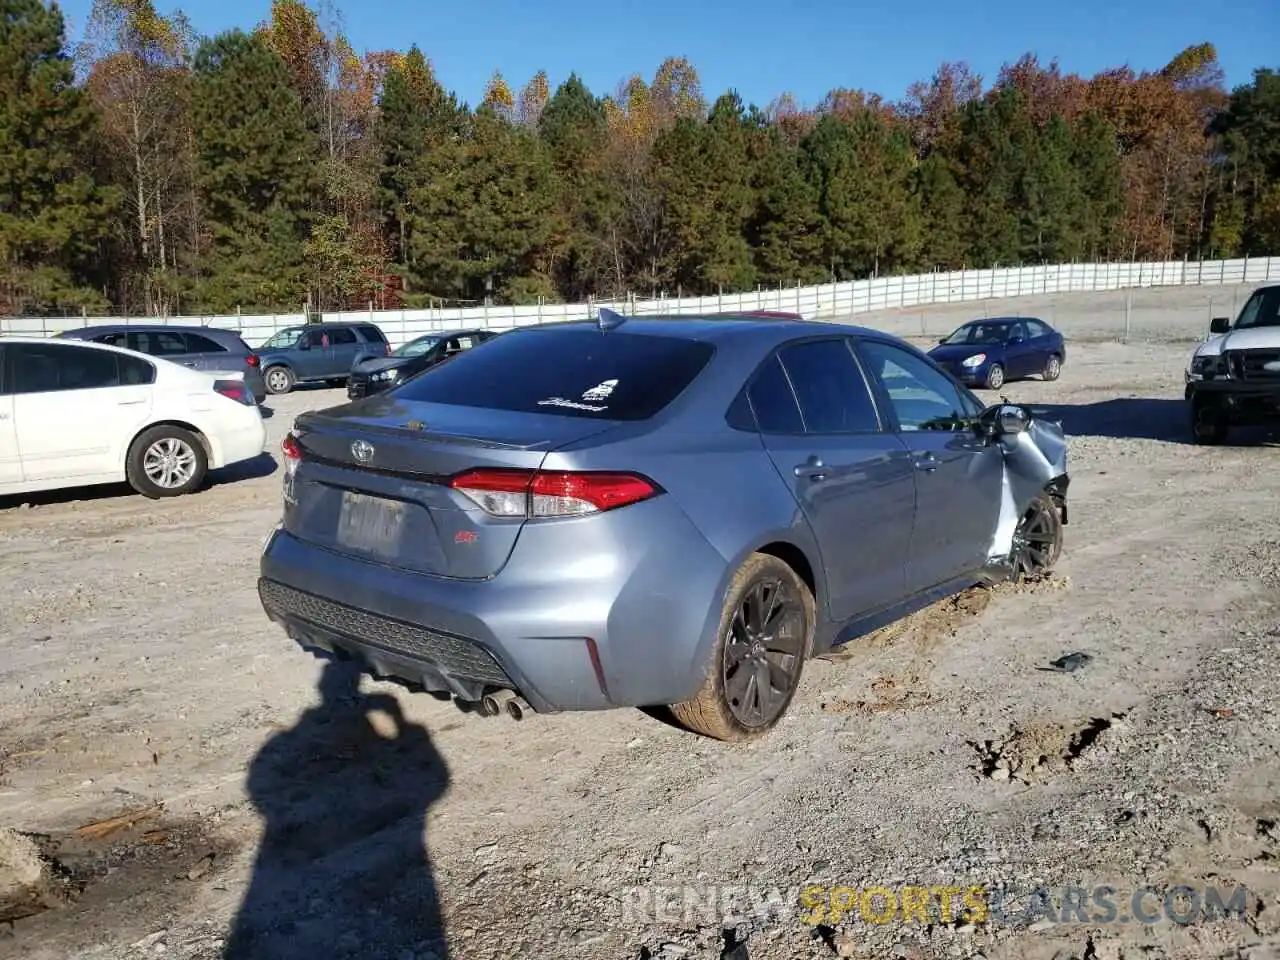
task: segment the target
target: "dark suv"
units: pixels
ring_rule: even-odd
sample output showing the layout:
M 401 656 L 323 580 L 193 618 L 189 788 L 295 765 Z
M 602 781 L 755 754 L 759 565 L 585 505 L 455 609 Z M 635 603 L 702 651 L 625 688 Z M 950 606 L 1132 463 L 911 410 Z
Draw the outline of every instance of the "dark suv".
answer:
M 236 331 L 202 326 L 183 326 L 152 324 L 122 324 L 94 326 L 60 332 L 57 336 L 64 339 L 76 339 L 120 347 L 175 362 L 181 365 L 208 372 L 243 372 L 245 383 L 259 405 L 265 400 L 266 390 L 259 358 Z
M 382 331 L 376 325 L 366 323 L 317 323 L 294 326 L 282 329 L 266 340 L 258 349 L 267 391 L 273 394 L 286 394 L 298 383 L 327 382 L 335 386 L 345 385 L 352 367 L 360 361 L 390 355 L 390 345 Z

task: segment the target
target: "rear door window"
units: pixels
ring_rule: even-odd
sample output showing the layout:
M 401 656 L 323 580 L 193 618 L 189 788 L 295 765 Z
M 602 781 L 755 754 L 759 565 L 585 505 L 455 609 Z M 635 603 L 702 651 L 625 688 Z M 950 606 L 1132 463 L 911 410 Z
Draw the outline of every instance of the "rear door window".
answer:
M 217 342 L 209 338 L 202 335 L 190 333 L 186 333 L 185 337 L 188 347 L 189 352 L 196 353 L 214 353 L 227 352 L 225 348 Z
M 330 344 L 337 346 L 340 345 L 350 345 L 358 342 L 357 336 L 353 330 L 339 327 L 328 331 L 329 335 Z
M 633 421 L 648 419 L 668 405 L 697 377 L 714 354 L 714 348 L 706 343 L 677 337 L 597 331 L 586 327 L 513 331 L 491 341 L 484 350 L 466 350 L 392 391 L 397 399 L 594 419 Z
M 813 434 L 835 434 L 877 432 L 881 427 L 869 388 L 845 340 L 831 339 L 805 342 L 786 347 L 781 353 L 781 358 L 797 398 L 804 421 L 806 432 Z
M 794 393 L 780 362 L 775 354 L 759 370 L 746 392 L 760 432 L 768 434 L 799 434 L 804 432 L 804 426 Z
M 160 330 L 130 331 L 127 342 L 128 348 L 138 352 L 160 357 L 182 355 L 189 352 L 183 334 Z

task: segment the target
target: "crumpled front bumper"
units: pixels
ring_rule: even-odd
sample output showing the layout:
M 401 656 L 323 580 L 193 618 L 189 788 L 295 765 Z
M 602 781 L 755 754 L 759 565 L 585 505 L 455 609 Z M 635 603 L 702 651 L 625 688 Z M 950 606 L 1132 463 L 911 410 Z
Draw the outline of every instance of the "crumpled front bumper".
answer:
M 1021 518 L 1036 497 L 1047 490 L 1057 506 L 1064 526 L 1068 520 L 1066 500 L 1070 480 L 1067 470 L 1067 442 L 1064 430 L 1059 423 L 1037 417 L 1030 408 L 1024 407 L 1030 416 L 1027 428 L 1020 433 L 1001 435 L 998 441 L 1004 453 L 1004 470 L 1000 516 L 988 554 L 991 563 L 997 566 L 1005 562 L 1011 553 L 1014 534 Z

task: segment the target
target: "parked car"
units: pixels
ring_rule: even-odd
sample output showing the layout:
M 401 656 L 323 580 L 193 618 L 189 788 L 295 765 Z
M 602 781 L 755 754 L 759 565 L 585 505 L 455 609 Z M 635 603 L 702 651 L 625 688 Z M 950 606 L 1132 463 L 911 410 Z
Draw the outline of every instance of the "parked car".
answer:
M 478 329 L 427 334 L 404 344 L 385 357 L 359 360 L 352 368 L 347 383 L 348 398 L 355 399 L 383 391 L 404 381 L 457 354 L 496 336 L 498 331 Z
M 353 366 L 362 360 L 389 355 L 391 347 L 382 331 L 372 323 L 335 323 L 309 324 L 289 327 L 279 331 L 265 341 L 258 350 L 267 390 L 273 394 L 286 394 L 298 383 L 327 382 L 333 386 L 344 386 Z
M 1005 317 L 972 321 L 959 327 L 929 352 L 929 356 L 954 375 L 964 384 L 998 390 L 1009 380 L 1037 376 L 1047 380 L 1057 380 L 1066 358 L 1065 342 L 1062 334 L 1040 319 L 1028 317 Z
M 257 457 L 264 452 L 265 424 L 241 372 L 211 373 L 195 370 L 155 356 L 102 344 L 55 339 L 8 337 L 0 339 L 0 495 L 128 481 L 143 496 L 158 498 L 190 493 L 201 486 L 208 470 Z
M 1222 444 L 1232 426 L 1280 423 L 1280 283 L 1260 286 L 1245 302 L 1233 324 L 1229 318 L 1219 317 L 1211 321 L 1209 337 L 1196 348 L 1186 370 L 1185 397 L 1189 405 L 1192 430 L 1197 444 Z
M 303 646 L 358 660 L 367 671 L 512 714 L 666 704 L 687 727 L 722 740 L 758 736 L 778 722 L 793 697 L 805 659 L 978 582 L 1039 573 L 1054 565 L 1061 548 L 1068 481 L 1063 430 L 1021 406 L 984 404 L 916 348 L 888 334 L 855 326 L 790 320 L 630 320 L 603 310 L 600 319 L 521 327 L 374 397 L 300 415 L 284 441 L 283 517 L 260 557 L 259 594 L 267 614 Z
M 83 340 L 115 346 L 158 357 L 195 369 L 209 372 L 240 371 L 257 404 L 265 401 L 266 391 L 258 357 L 236 331 L 200 326 L 122 324 L 93 326 L 59 332 L 58 338 Z

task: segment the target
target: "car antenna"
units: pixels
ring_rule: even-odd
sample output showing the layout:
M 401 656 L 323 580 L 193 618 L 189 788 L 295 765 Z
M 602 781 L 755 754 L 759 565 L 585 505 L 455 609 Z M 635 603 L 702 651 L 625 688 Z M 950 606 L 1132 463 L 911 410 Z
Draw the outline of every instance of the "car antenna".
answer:
M 625 322 L 627 318 L 607 308 L 600 308 L 598 312 L 597 324 L 599 329 L 603 332 L 615 329 Z

